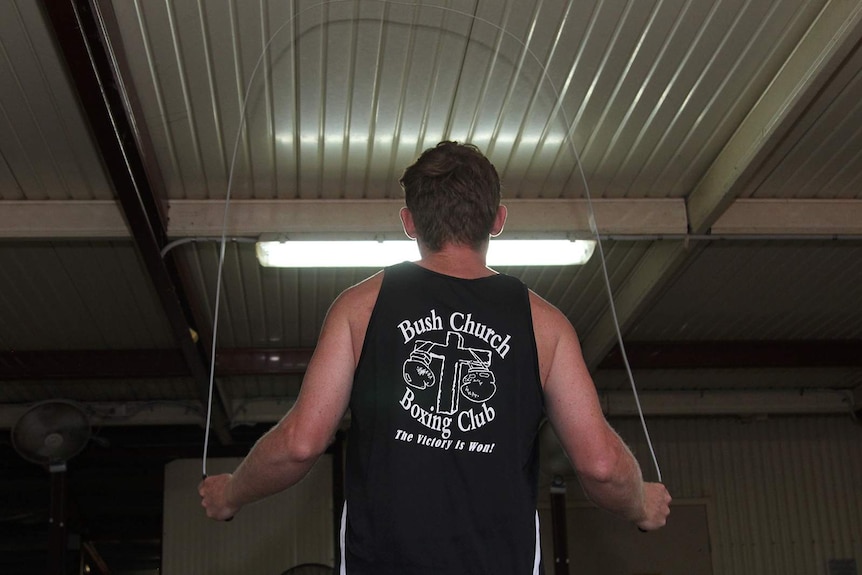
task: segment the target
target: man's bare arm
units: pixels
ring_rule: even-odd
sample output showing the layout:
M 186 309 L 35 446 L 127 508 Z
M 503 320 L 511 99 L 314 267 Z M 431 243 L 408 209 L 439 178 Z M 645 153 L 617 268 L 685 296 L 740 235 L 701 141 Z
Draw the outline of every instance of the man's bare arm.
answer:
M 662 484 L 644 483 L 639 465 L 631 452 L 605 419 L 595 387 L 583 359 L 579 342 L 575 330 L 561 312 L 537 296 L 532 295 L 532 306 L 541 371 L 548 415 L 566 453 L 573 465 L 588 497 L 599 506 L 623 516 L 643 529 L 656 529 L 664 525 L 669 511 L 670 496 Z
M 215 476 L 205 479 L 198 488 L 209 517 L 222 520 L 232 517 L 244 506 L 288 488 L 302 479 L 329 445 L 341 421 L 349 403 L 357 350 L 362 347 L 353 340 L 360 335 L 364 336 L 364 327 L 358 331 L 355 327 L 357 316 L 363 316 L 364 299 L 361 288 L 359 293 L 348 291 L 337 299 L 327 314 L 317 346 L 311 359 L 296 403 L 280 422 L 260 438 L 247 456 L 233 473 Z

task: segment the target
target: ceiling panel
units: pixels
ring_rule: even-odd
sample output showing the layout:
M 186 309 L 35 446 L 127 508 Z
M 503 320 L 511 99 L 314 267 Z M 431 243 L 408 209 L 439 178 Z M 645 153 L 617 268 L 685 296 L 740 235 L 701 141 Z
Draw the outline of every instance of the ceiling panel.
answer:
M 532 4 L 475 2 L 412 4 L 386 1 L 237 5 L 228 11 L 209 3 L 170 3 L 118 2 L 115 6 L 131 74 L 149 125 L 170 198 L 225 198 L 229 181 L 233 198 L 397 198 L 397 177 L 421 150 L 445 138 L 473 141 L 486 151 L 499 169 L 510 197 L 578 197 L 584 192 L 572 143 L 578 147 L 593 194 L 606 197 L 682 197 L 692 188 L 814 19 L 823 2 L 724 2 L 718 5 L 677 1 L 577 4 L 556 0 Z M 230 170 L 235 147 L 238 158 L 232 178 Z M 239 132 L 244 102 L 246 121 Z
M 746 188 L 743 197 L 796 199 L 803 198 L 836 199 L 862 199 L 862 95 L 862 50 L 858 42 L 824 87 L 794 125 L 790 135 L 772 155 Z
M 114 195 L 108 184 L 98 156 L 93 148 L 88 130 L 66 76 L 65 65 L 56 49 L 48 28 L 37 3 L 25 0 L 10 0 L 0 3 L 0 75 L 5 79 L 0 85 L 0 172 L 0 200 L 61 200 L 112 199 Z
M 857 242 L 839 242 L 770 241 L 766 242 L 713 241 L 663 294 L 650 311 L 644 314 L 626 335 L 633 340 L 660 341 L 685 340 L 728 340 L 859 339 L 862 335 L 862 310 L 859 305 L 862 280 L 862 246 Z
M 642 61 L 632 60 L 622 67 L 597 70 L 602 75 L 609 75 L 619 82 L 611 99 L 598 98 L 599 103 L 609 102 L 609 107 L 590 117 L 603 119 L 609 133 L 603 137 L 613 145 L 606 150 L 601 146 L 585 147 L 587 169 L 594 186 L 604 197 L 681 197 L 689 193 L 793 49 L 825 2 L 755 2 L 734 0 L 720 3 L 660 2 L 647 27 L 633 34 L 638 50 L 631 53 Z M 584 131 L 599 142 L 604 132 L 584 126 Z M 651 42 L 656 55 L 649 52 Z M 602 158 L 593 160 L 601 150 Z
M 59 350 L 82 349 L 147 349 L 171 347 L 175 345 L 168 325 L 149 280 L 133 246 L 128 242 L 64 241 L 40 242 L 8 242 L 0 242 L 0 340 L 1 349 L 11 351 L 52 349 Z
M 228 243 L 226 247 L 222 276 L 218 325 L 218 347 L 314 347 L 319 330 L 329 306 L 341 291 L 361 280 L 374 271 L 367 269 L 286 269 L 261 267 L 257 260 L 253 243 Z M 202 313 L 209 322 L 206 327 L 210 334 L 215 299 L 219 260 L 219 242 L 182 245 L 175 249 L 182 250 L 189 263 L 191 296 L 202 304 Z
M 861 413 L 862 383 L 857 351 L 862 340 L 860 212 L 862 3 L 819 0 L 581 0 L 263 0 L 256 2 L 212 0 L 8 0 L 0 3 L 0 203 L 0 364 L 0 426 L 10 427 L 25 407 L 39 400 L 66 397 L 84 402 L 101 426 L 98 441 L 79 459 L 86 481 L 105 478 L 79 494 L 88 533 L 100 530 L 126 546 L 146 540 L 146 555 L 130 549 L 124 559 L 157 568 L 160 537 L 158 496 L 120 506 L 116 488 L 132 475 L 158 478 L 166 460 L 201 454 L 207 356 L 218 273 L 218 244 L 212 241 L 219 227 L 227 193 L 250 202 L 232 212 L 248 237 L 297 222 L 306 233 L 367 232 L 385 227 L 372 200 L 401 200 L 398 176 L 422 149 L 445 137 L 472 141 L 488 152 L 503 177 L 503 195 L 514 213 L 508 231 L 516 230 L 518 199 L 543 199 L 527 207 L 520 231 L 559 231 L 570 213 L 574 231 L 589 230 L 583 203 L 557 201 L 583 198 L 585 179 L 598 204 L 608 279 L 650 414 L 709 415 L 773 409 L 775 397 L 792 413 Z M 260 268 L 249 243 L 228 243 L 222 275 L 213 451 L 239 456 L 288 406 L 301 385 L 301 371 L 332 299 L 372 270 L 281 270 Z M 574 322 L 604 400 L 632 403 L 615 340 L 601 258 L 598 252 L 585 267 L 505 268 L 559 308 Z M 89 33 L 91 55 L 118 58 L 103 84 L 127 99 L 111 109 L 132 127 L 120 156 L 105 109 L 82 111 L 71 77 L 96 95 L 80 64 L 68 69 L 60 50 L 77 53 L 82 28 Z M 173 204 L 164 227 L 151 220 L 128 231 L 86 122 L 92 122 L 107 157 L 158 170 L 124 181 L 124 203 L 165 207 L 162 200 L 212 200 Z M 2 440 L 2 465 L 17 478 L 6 491 L 34 476 Z M 38 533 L 10 542 L 42 560 L 45 548 L 31 545 Z M 164 267 L 154 260 L 163 243 L 178 239 L 195 241 L 173 247 Z M 185 325 L 195 325 L 204 343 L 189 346 Z M 105 554 L 112 572 L 122 572 L 123 554 Z M 296 199 L 327 199 L 315 209 L 299 209 Z M 720 393 L 722 406 L 696 401 Z M 746 369 L 725 367 L 728 356 Z M 135 241 L 149 257 L 143 267 Z

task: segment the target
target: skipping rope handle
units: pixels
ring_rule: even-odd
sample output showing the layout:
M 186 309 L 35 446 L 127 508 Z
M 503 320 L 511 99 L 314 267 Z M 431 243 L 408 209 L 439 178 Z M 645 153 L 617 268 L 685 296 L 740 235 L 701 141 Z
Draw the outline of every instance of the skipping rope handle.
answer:
M 229 522 L 233 520 L 234 517 L 232 516 L 224 520 L 225 522 Z M 205 480 L 207 479 L 207 474 L 205 473 L 202 474 L 202 479 Z

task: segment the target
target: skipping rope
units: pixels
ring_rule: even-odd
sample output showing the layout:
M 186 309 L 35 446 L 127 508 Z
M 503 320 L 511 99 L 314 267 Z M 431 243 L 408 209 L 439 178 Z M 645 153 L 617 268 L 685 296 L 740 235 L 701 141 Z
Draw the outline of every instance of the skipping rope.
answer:
M 597 227 L 591 194 L 578 151 L 572 137 L 575 126 L 570 124 L 562 103 L 560 94 L 544 65 L 524 41 L 502 27 L 486 19 L 471 13 L 449 7 L 418 4 L 394 0 L 364 0 L 366 4 L 373 2 L 380 4 L 437 10 L 466 17 L 489 26 L 515 41 L 535 62 L 541 70 L 543 79 L 548 83 L 555 99 L 555 113 L 559 113 L 564 125 L 568 126 L 565 136 L 576 163 L 587 202 L 590 229 L 595 238 L 600 258 L 602 274 L 608 298 L 608 304 L 627 377 L 630 384 L 642 428 L 657 476 L 657 481 L 662 482 L 661 472 L 643 413 L 639 396 L 627 355 L 617 314 L 601 237 Z M 270 47 L 276 37 L 301 15 L 313 9 L 335 4 L 355 3 L 359 0 L 325 0 L 307 7 L 297 12 L 275 30 L 262 48 L 245 89 L 241 103 L 239 119 L 229 170 L 225 199 L 216 278 L 216 290 L 213 309 L 213 323 L 211 347 L 211 355 L 204 441 L 202 459 L 202 476 L 207 477 L 207 460 L 213 400 L 217 337 L 223 266 L 227 239 L 227 230 L 232 188 L 239 146 L 245 122 L 246 111 L 253 82 Z

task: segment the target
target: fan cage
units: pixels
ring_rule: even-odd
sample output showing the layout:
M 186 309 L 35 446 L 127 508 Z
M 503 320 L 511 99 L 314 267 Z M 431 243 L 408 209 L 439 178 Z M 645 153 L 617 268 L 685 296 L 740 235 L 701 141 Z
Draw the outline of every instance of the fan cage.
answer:
M 12 430 L 11 437 L 13 447 L 20 456 L 30 462 L 51 467 L 62 466 L 70 459 L 81 452 L 89 441 L 91 430 L 89 419 L 83 407 L 79 404 L 70 400 L 54 399 L 40 402 L 33 405 L 19 418 Z

